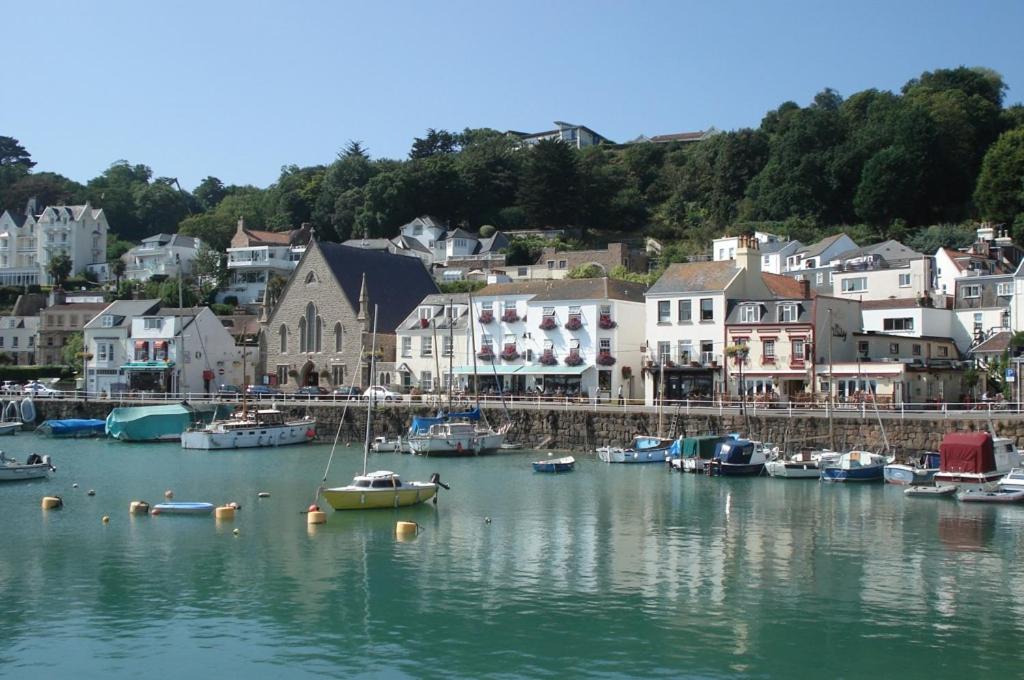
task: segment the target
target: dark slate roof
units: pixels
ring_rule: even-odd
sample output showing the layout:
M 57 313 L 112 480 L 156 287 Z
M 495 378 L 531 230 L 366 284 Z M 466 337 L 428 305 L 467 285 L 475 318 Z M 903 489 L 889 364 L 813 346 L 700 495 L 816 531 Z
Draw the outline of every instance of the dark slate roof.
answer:
M 411 310 L 415 308 L 426 295 L 439 292 L 435 282 L 419 258 L 412 257 L 318 241 L 317 244 L 352 308 L 358 312 L 362 278 L 366 275 L 368 297 L 371 315 L 373 304 L 378 306 L 377 332 L 389 333 L 394 331 Z
M 675 263 L 670 265 L 654 285 L 647 291 L 648 295 L 681 293 L 690 292 L 704 292 L 723 291 L 740 270 L 731 259 L 723 261 L 708 261 L 685 263 Z
M 770 241 L 768 242 L 759 244 L 759 250 L 763 256 L 764 255 L 775 253 L 794 243 L 796 244 L 797 249 L 804 247 L 799 241 Z
M 393 243 L 388 238 L 357 238 L 347 240 L 342 244 L 349 247 L 371 250 L 387 251 Z
M 456 229 L 447 231 L 446 233 L 440 236 L 438 240 L 448 240 L 456 238 L 460 238 L 478 240 L 477 236 L 468 232 L 461 228 L 456 228 Z
M 481 238 L 478 246 L 477 253 L 490 253 L 508 247 L 510 242 L 508 236 L 501 232 L 496 232 L 493 236 L 485 238 Z
M 921 259 L 923 255 L 906 246 L 898 241 L 892 239 L 883 242 L 853 249 L 841 253 L 836 259 L 847 261 L 859 257 L 874 255 L 882 257 L 888 263 L 917 259 Z
M 802 252 L 806 258 L 818 256 L 837 241 L 843 237 L 846 233 L 839 233 L 827 237 L 805 248 Z
M 777 326 L 781 323 L 793 323 L 806 324 L 811 322 L 811 302 L 807 300 L 797 299 L 793 300 L 728 300 L 728 309 L 726 317 L 726 324 L 732 324 L 744 326 L 763 325 Z M 754 323 L 741 321 L 740 307 L 753 304 L 760 305 L 762 309 L 761 321 Z M 791 322 L 781 322 L 779 307 L 784 305 L 789 306 L 796 305 L 798 309 L 798 315 L 796 320 Z
M 975 354 L 982 353 L 988 353 L 1001 354 L 1006 351 L 1009 347 L 1012 334 L 1010 331 L 1000 331 L 993 334 L 972 349 L 971 352 Z
M 27 215 L 13 211 L 5 211 L 10 217 L 18 228 L 22 227 L 25 223 L 27 219 Z

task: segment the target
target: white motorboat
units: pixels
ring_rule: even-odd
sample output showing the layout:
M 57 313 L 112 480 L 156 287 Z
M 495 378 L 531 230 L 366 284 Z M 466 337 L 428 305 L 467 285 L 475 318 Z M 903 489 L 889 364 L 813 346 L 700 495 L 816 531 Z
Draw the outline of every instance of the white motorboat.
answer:
M 1015 467 L 997 482 L 997 490 L 1004 491 L 1019 491 L 1024 490 L 1024 468 L 1019 468 Z
M 1021 456 L 1013 440 L 1003 437 L 993 437 L 989 432 L 952 432 L 946 434 L 940 446 L 940 468 L 933 478 L 937 485 L 952 484 L 958 486 L 961 490 L 990 491 L 995 489 L 1000 480 L 1013 470 L 1021 465 Z
M 22 428 L 22 423 L 19 421 L 8 422 L 0 421 L 0 436 L 13 435 Z
M 0 481 L 20 481 L 48 477 L 57 468 L 51 464 L 50 456 L 41 456 L 37 454 L 30 454 L 24 463 L 20 463 L 13 459 L 7 457 L 0 450 Z
M 478 449 L 478 436 L 476 427 L 473 423 L 445 422 L 430 426 L 427 432 L 423 434 L 410 435 L 408 439 L 409 447 L 414 454 L 432 456 L 451 456 L 474 455 L 480 453 Z
M 211 450 L 284 446 L 309 442 L 316 437 L 316 421 L 308 417 L 297 419 L 286 419 L 284 413 L 276 409 L 266 409 L 248 412 L 244 412 L 225 420 L 215 420 L 207 425 L 188 430 L 181 435 L 182 448 Z
M 837 452 L 826 450 L 819 451 L 803 450 L 787 458 L 783 457 L 770 460 L 765 464 L 765 468 L 769 475 L 773 477 L 784 478 L 819 479 L 821 468 L 825 465 L 836 465 L 842 455 Z
M 375 438 L 371 445 L 371 449 L 375 452 L 400 452 L 403 448 L 403 442 L 401 438 L 390 440 L 383 436 L 375 437 Z
M 637 436 L 625 447 L 614 447 L 610 446 L 600 447 L 596 449 L 599 460 L 608 463 L 663 463 L 671 457 L 670 449 L 677 440 L 650 436 Z

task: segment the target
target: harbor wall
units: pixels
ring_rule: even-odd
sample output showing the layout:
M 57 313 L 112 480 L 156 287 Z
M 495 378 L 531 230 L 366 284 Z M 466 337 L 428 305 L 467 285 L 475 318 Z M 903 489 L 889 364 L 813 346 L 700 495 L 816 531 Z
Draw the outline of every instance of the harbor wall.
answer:
M 636 434 L 659 435 L 659 418 L 655 413 L 625 409 L 595 411 L 552 409 L 510 409 L 513 427 L 508 440 L 526 447 L 589 451 L 604 445 L 624 445 Z M 738 432 L 778 444 L 827 446 L 829 441 L 829 419 L 816 415 L 789 415 L 785 412 L 760 411 L 748 419 L 739 414 L 709 415 L 665 413 L 660 433 L 667 436 Z M 891 447 L 910 451 L 937 450 L 944 433 L 956 430 L 988 429 L 990 420 L 975 418 L 909 416 L 905 418 L 887 414 L 884 420 L 884 436 Z M 317 420 L 320 441 L 332 441 L 338 429 L 339 420 L 344 416 L 339 438 L 342 442 L 363 441 L 367 407 L 363 405 L 321 404 L 278 404 L 279 408 L 292 416 L 313 415 Z M 846 414 L 832 419 L 835 445 L 842 449 L 855 448 L 880 449 L 883 444 L 883 429 L 876 418 L 857 418 Z M 126 405 L 102 401 L 79 402 L 35 400 L 39 421 L 48 418 L 104 418 L 115 405 Z M 373 436 L 396 437 L 405 433 L 414 415 L 433 416 L 431 407 L 376 406 L 373 423 Z M 1024 446 L 1024 417 L 993 419 L 992 425 L 1000 435 L 1015 438 L 1018 446 Z M 485 408 L 484 413 L 491 423 L 505 422 L 504 410 Z

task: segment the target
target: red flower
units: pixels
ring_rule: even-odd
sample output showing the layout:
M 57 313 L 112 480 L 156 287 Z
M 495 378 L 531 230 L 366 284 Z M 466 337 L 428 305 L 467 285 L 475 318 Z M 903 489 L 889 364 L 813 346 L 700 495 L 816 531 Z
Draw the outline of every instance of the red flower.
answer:
M 545 352 L 540 359 L 540 363 L 547 366 L 556 365 L 558 362 L 553 353 L 549 352 Z
M 553 317 L 544 317 L 539 327 L 543 330 L 551 330 L 557 327 L 557 323 Z
M 425 318 L 420 318 L 419 320 L 419 324 L 421 328 L 427 328 L 429 325 L 429 319 Z
M 494 319 L 493 314 L 490 310 L 484 310 L 481 314 L 479 318 L 480 323 L 485 325 L 492 323 Z
M 616 358 L 610 354 L 610 352 L 603 351 L 598 354 L 596 361 L 599 365 L 606 366 L 610 366 L 615 364 Z
M 599 319 L 599 327 L 603 329 L 611 329 L 616 327 L 617 323 L 611 319 L 610 315 L 602 314 Z
M 583 325 L 580 317 L 575 316 L 570 318 L 565 325 L 566 330 L 575 331 L 581 329 Z
M 513 323 L 519 321 L 519 317 L 514 309 L 509 309 L 504 312 L 502 317 L 502 321 L 506 323 Z

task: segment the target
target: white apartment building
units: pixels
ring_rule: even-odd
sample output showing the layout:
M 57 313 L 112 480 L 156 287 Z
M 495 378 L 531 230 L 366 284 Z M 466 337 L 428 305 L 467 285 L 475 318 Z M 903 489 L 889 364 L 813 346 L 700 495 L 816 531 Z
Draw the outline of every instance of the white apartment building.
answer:
M 147 281 L 154 276 L 170 278 L 185 277 L 191 275 L 193 262 L 202 248 L 201 239 L 175 234 L 166 234 L 160 233 L 142 240 L 140 245 L 131 249 L 121 257 L 126 265 L 124 278 L 130 280 Z
M 239 219 L 235 234 L 227 251 L 228 282 L 216 296 L 219 303 L 231 298 L 244 307 L 263 304 L 268 282 L 275 275 L 288 279 L 304 253 L 311 235 L 310 227 L 304 224 L 301 228 L 285 232 L 271 232 L 245 228 L 244 219 Z
M 86 365 L 86 386 L 88 390 L 108 393 L 131 392 L 181 393 L 212 393 L 220 383 L 242 384 L 242 350 L 217 316 L 208 308 L 162 308 L 159 300 L 124 300 L 112 303 L 85 326 L 84 341 L 87 353 L 91 356 Z
M 863 301 L 900 298 L 907 299 L 919 299 L 928 295 L 933 288 L 933 262 L 930 257 L 917 253 L 898 242 L 890 240 L 844 253 L 832 261 L 832 296 Z
M 468 294 L 432 294 L 425 297 L 422 301 L 400 324 L 396 331 L 396 366 L 399 384 L 405 389 L 417 388 L 424 392 L 447 391 L 449 384 L 449 366 L 472 366 L 472 355 L 470 350 Z
M 644 316 L 643 285 L 606 278 L 520 282 L 491 284 L 474 294 L 470 320 L 474 327 L 477 362 L 476 373 L 482 390 L 496 390 L 500 380 L 503 390 L 523 394 L 568 395 L 608 401 L 622 395 L 624 399 L 640 398 L 639 374 L 643 359 Z M 474 372 L 471 364 L 456 369 L 457 375 L 469 378 Z
M 29 201 L 24 212 L 7 210 L 0 215 L 0 285 L 53 284 L 52 280 L 46 270 L 51 260 L 59 254 L 67 255 L 72 261 L 71 276 L 81 274 L 91 265 L 105 261 L 108 224 L 103 210 L 92 207 L 89 203 L 73 206 L 49 206 L 37 215 L 35 199 Z
M 811 245 L 798 248 L 795 252 L 786 257 L 785 272 L 793 272 L 801 270 L 827 267 L 829 263 L 844 253 L 856 249 L 857 245 L 851 238 L 844 233 L 840 233 L 825 238 Z
M 714 261 L 671 264 L 646 294 L 645 317 L 647 354 L 645 358 L 644 377 L 645 401 L 651 406 L 660 395 L 669 400 L 708 399 L 725 391 L 724 352 L 726 344 L 725 326 L 728 299 L 767 299 L 773 297 L 760 272 L 760 253 L 756 238 L 743 237 L 732 259 Z
M 1015 298 L 1015 276 L 1010 274 L 985 276 L 966 276 L 957 279 L 953 307 L 956 321 L 952 336 L 961 350 L 975 346 L 997 332 L 1010 329 L 1013 303 Z
M 952 309 L 943 307 L 934 307 L 929 304 L 922 304 L 920 300 L 909 298 L 898 298 L 894 299 L 864 301 L 861 306 L 864 331 L 914 337 L 956 337 L 958 321 Z M 962 346 L 960 350 L 965 352 L 967 348 Z M 926 303 L 930 302 L 931 298 L 925 298 Z
M 767 273 L 782 274 L 785 269 L 788 258 L 804 246 L 799 241 L 786 239 L 785 237 L 767 232 L 755 231 L 753 236 L 758 242 L 761 255 L 761 271 Z M 724 236 L 712 241 L 712 259 L 716 261 L 733 260 L 741 238 L 737 236 Z

